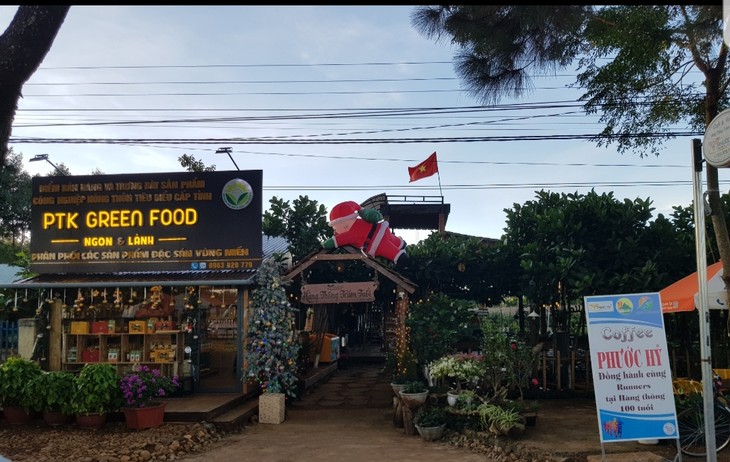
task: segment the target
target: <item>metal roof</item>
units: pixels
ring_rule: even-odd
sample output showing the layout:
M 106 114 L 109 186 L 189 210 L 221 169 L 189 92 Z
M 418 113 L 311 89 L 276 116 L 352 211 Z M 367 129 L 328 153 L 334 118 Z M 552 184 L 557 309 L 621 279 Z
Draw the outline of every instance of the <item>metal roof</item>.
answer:
M 76 274 L 67 273 L 43 274 L 11 283 L 5 283 L 0 279 L 0 288 L 74 288 L 79 286 L 90 287 L 107 287 L 111 286 L 138 287 L 155 285 L 174 286 L 206 285 L 225 286 L 240 286 L 253 285 L 257 269 L 249 270 L 205 270 L 150 272 L 80 273 Z M 267 259 L 276 253 L 285 254 L 288 250 L 288 241 L 283 237 L 263 235 L 262 240 L 262 251 L 263 259 Z
M 15 282 L 23 278 L 16 274 L 23 269 L 21 267 L 10 265 L 4 264 L 0 264 L 0 284 L 5 283 L 10 283 Z

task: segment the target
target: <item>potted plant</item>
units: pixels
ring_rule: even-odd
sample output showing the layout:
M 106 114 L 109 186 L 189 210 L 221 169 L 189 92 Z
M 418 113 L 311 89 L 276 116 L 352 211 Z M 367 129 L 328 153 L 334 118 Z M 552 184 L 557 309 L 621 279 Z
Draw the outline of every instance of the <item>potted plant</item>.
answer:
M 178 376 L 169 377 L 162 375 L 159 369 L 152 369 L 146 365 L 141 365 L 124 375 L 119 382 L 119 387 L 121 391 L 123 400 L 123 410 L 126 424 L 128 428 L 137 429 L 153 428 L 162 425 L 164 418 L 166 402 L 158 400 L 177 390 L 180 386 Z
M 38 406 L 42 412 L 43 421 L 50 426 L 55 426 L 62 425 L 69 422 L 73 416 L 74 412 L 73 403 L 73 392 L 76 387 L 76 377 L 72 372 L 58 371 L 51 371 L 49 372 L 44 372 L 31 382 L 28 386 L 33 390 L 38 402 Z
M 519 413 L 525 420 L 525 426 L 535 426 L 539 411 L 541 406 L 537 401 L 528 402 L 524 400 L 520 399 L 514 401 L 510 401 L 503 406 L 508 409 L 511 409 Z
M 480 417 L 482 429 L 490 432 L 498 436 L 515 436 L 521 434 L 525 429 L 525 420 L 516 409 L 502 407 L 494 404 L 485 403 L 479 406 L 478 410 Z
M 399 395 L 406 406 L 411 409 L 416 409 L 425 403 L 429 392 L 427 386 L 421 381 L 412 381 L 405 384 L 404 388 L 399 393 Z
M 447 417 L 445 411 L 440 407 L 434 406 L 430 406 L 426 408 L 421 408 L 414 419 L 414 424 L 421 438 L 429 441 L 436 440 L 442 437 L 446 427 L 447 421 Z
M 76 416 L 76 423 L 82 427 L 91 427 L 98 428 L 105 425 L 107 414 L 117 410 L 121 407 L 122 399 L 116 367 L 109 363 L 87 363 L 82 367 L 77 378 L 76 389 L 73 395 L 73 410 Z
M 408 382 L 416 379 L 416 365 L 415 358 L 412 352 L 406 348 L 401 351 L 395 352 L 389 352 L 386 356 L 386 369 L 392 374 L 391 386 L 395 395 L 399 397 L 399 392 L 405 387 Z
M 37 363 L 18 356 L 11 356 L 0 367 L 0 404 L 3 408 L 5 419 L 12 424 L 20 424 L 30 422 L 33 416 L 33 411 L 39 411 L 38 398 L 34 394 L 32 388 L 27 386 L 44 372 Z
M 482 355 L 462 353 L 461 354 L 447 355 L 440 358 L 430 363 L 428 369 L 432 378 L 437 380 L 442 379 L 448 379 L 453 383 L 454 387 L 449 393 L 452 395 L 458 395 L 464 386 L 476 383 L 482 376 L 484 371 L 482 367 L 483 359 Z

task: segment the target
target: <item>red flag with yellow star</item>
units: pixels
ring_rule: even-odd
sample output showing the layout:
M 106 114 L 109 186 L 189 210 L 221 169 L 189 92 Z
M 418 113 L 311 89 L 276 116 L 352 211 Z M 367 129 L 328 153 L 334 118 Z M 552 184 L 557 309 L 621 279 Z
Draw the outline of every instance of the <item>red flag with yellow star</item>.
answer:
M 433 175 L 438 172 L 438 166 L 436 152 L 433 152 L 428 158 L 416 166 L 414 167 L 408 167 L 409 174 L 410 180 L 409 182 L 413 182 Z

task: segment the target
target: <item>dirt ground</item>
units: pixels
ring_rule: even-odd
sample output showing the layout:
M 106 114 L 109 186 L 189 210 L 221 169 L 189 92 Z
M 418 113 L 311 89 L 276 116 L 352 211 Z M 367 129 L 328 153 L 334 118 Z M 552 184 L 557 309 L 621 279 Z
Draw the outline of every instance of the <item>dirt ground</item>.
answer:
M 424 441 L 417 436 L 405 435 L 403 428 L 396 428 L 392 422 L 391 408 L 327 409 L 304 409 L 293 406 L 288 410 L 285 422 L 281 424 L 256 424 L 247 426 L 242 433 L 230 436 L 205 453 L 187 455 L 182 460 L 189 462 L 206 462 L 235 460 L 244 456 L 260 462 L 322 461 L 372 462 L 382 459 L 403 462 L 441 462 L 445 461 L 486 462 L 505 460 L 500 457 L 513 452 L 512 458 L 506 460 L 585 462 L 591 454 L 601 456 L 601 447 L 596 423 L 583 418 L 592 412 L 587 402 L 573 407 L 560 403 L 553 410 L 551 404 L 542 410 L 536 426 L 528 429 L 520 439 L 496 443 L 501 449 L 487 448 L 472 441 L 463 442 L 463 447 L 456 447 L 451 440 L 458 441 L 458 437 L 432 442 Z M 651 447 L 633 442 L 615 443 L 605 445 L 606 456 L 614 456 L 613 460 L 632 462 L 639 460 L 638 452 L 660 456 L 657 460 L 673 460 L 676 452 L 673 439 Z M 730 457 L 717 460 L 730 461 Z
M 182 459 L 188 462 L 228 461 L 243 457 L 260 462 L 322 461 L 372 462 L 381 459 L 403 462 L 471 461 L 490 462 L 505 460 L 530 462 L 539 461 L 586 462 L 589 456 L 602 455 L 594 401 L 584 399 L 541 400 L 541 408 L 536 427 L 529 427 L 520 438 L 482 441 L 457 435 L 446 436 L 440 441 L 428 442 L 415 435 L 409 435 L 393 424 L 392 392 L 388 381 L 375 365 L 362 365 L 338 371 L 325 383 L 310 391 L 303 399 L 288 406 L 285 422 L 278 424 L 251 424 L 242 433 L 228 437 L 204 453 L 188 455 Z M 628 462 L 643 460 L 640 455 L 654 456 L 656 460 L 673 460 L 676 454 L 676 441 L 664 440 L 657 445 L 644 445 L 634 442 L 611 443 L 605 445 L 606 460 L 624 460 Z M 730 458 L 718 457 L 719 461 L 730 462 Z
M 527 428 L 521 437 L 496 439 L 482 435 L 448 434 L 440 441 L 425 441 L 416 435 L 408 435 L 393 423 L 392 392 L 388 379 L 376 364 L 338 370 L 324 383 L 308 391 L 304 398 L 287 405 L 286 418 L 281 424 L 248 424 L 239 432 L 215 434 L 205 422 L 186 425 L 166 424 L 161 427 L 136 432 L 125 430 L 123 422 L 108 422 L 103 431 L 90 432 L 76 427 L 53 429 L 38 422 L 30 426 L 12 426 L 0 421 L 0 453 L 14 462 L 108 462 L 178 460 L 188 462 L 229 462 L 235 460 L 250 460 L 258 462 L 376 462 L 380 460 L 404 462 L 600 462 L 602 454 L 595 405 L 592 400 L 571 398 L 540 400 L 541 408 L 536 426 Z M 660 440 L 658 445 L 643 445 L 636 442 L 608 443 L 604 445 L 607 462 L 658 462 L 675 460 L 676 440 Z M 730 447 L 718 453 L 717 462 L 730 462 Z M 682 460 L 686 462 L 705 460 L 684 456 Z

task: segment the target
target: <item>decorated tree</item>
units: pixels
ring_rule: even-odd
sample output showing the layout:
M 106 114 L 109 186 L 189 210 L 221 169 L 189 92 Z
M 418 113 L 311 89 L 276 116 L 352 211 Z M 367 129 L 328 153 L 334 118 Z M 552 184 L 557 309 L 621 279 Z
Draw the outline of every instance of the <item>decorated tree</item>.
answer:
M 294 308 L 288 302 L 284 282 L 281 277 L 279 264 L 273 259 L 266 259 L 258 270 L 256 278 L 257 288 L 252 291 L 248 335 L 248 346 L 246 354 L 245 376 L 256 381 L 264 393 L 282 393 L 295 398 L 298 381 L 296 374 L 296 362 L 300 347 L 292 329 Z

